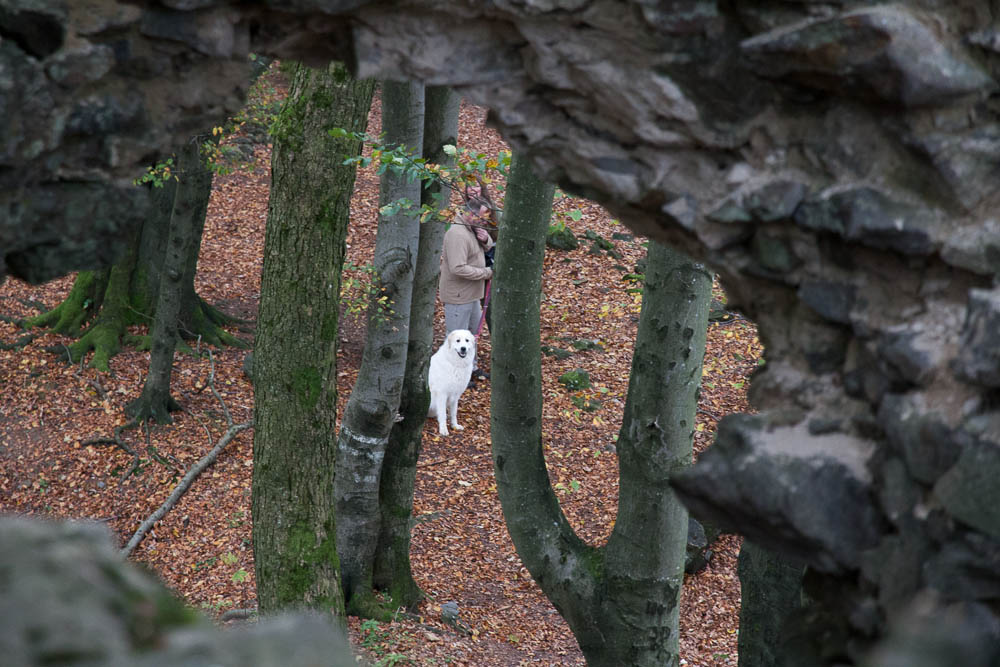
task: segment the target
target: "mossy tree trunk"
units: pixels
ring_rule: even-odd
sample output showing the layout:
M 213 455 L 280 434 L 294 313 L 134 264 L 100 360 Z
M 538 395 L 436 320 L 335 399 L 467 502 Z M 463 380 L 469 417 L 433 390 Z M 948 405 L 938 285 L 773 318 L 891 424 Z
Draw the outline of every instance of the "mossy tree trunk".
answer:
M 177 166 L 178 178 L 160 275 L 154 322 L 151 331 L 152 344 L 149 370 L 141 396 L 126 407 L 126 413 L 131 417 L 165 423 L 173 421 L 168 412 L 181 408 L 170 395 L 170 384 L 174 355 L 178 339 L 179 320 L 184 299 L 184 286 L 189 281 L 193 284 L 194 273 L 189 261 L 202 234 L 212 183 L 212 173 L 201 154 L 199 138 L 193 138 L 179 153 Z
M 152 325 L 155 318 L 162 272 L 179 183 L 170 178 L 159 188 L 147 186 L 153 199 L 152 214 L 131 239 L 127 253 L 117 264 L 105 270 L 79 272 L 67 298 L 51 310 L 24 322 L 24 327 L 47 327 L 58 333 L 78 338 L 73 344 L 57 350 L 74 363 L 90 352 L 94 352 L 90 365 L 106 373 L 109 369 L 109 361 L 120 349 L 122 343 L 135 345 L 141 349 L 150 349 L 151 337 L 130 335 L 126 328 L 135 325 Z M 195 222 L 194 241 L 189 244 L 180 287 L 180 307 L 176 321 L 181 337 L 193 340 L 199 338 L 206 344 L 243 346 L 243 342 L 220 327 L 235 320 L 202 301 L 194 289 L 194 278 L 204 226 L 204 212 Z M 204 202 L 191 202 L 192 209 L 205 211 L 211 191 L 211 175 L 204 167 L 196 177 L 203 186 L 206 175 L 209 186 L 197 189 Z
M 642 312 L 619 446 L 620 466 L 619 518 L 608 544 L 599 550 L 582 542 L 564 517 L 547 474 L 542 448 L 539 316 L 542 262 L 553 188 L 537 180 L 516 153 L 511 168 L 498 250 L 493 299 L 497 324 L 493 331 L 491 430 L 498 491 L 508 529 L 519 555 L 532 576 L 567 621 L 590 665 L 677 665 L 677 624 L 687 525 L 686 515 L 666 483 L 672 471 L 689 463 L 712 277 L 704 268 L 667 249 L 651 244 Z
M 430 401 L 427 383 L 429 363 L 433 350 L 433 322 L 444 230 L 444 225 L 434 220 L 421 225 L 410 312 L 408 349 L 399 412 L 401 419 L 392 427 L 383 464 L 379 491 L 380 531 L 374 564 L 374 584 L 376 589 L 388 592 L 394 606 L 412 607 L 420 600 L 422 593 L 412 577 L 409 555 L 413 496 L 417 462 L 421 449 L 422 434 Z M 427 87 L 425 91 L 425 110 L 422 154 L 430 162 L 446 164 L 451 160 L 442 147 L 456 144 L 460 98 L 448 87 Z M 433 205 L 434 195 L 442 186 L 436 184 L 422 191 L 422 203 Z M 437 203 L 440 208 L 448 207 L 449 191 Z
M 388 303 L 373 302 L 368 310 L 368 331 L 359 374 L 344 412 L 338 437 L 335 488 L 337 512 L 337 541 L 347 610 L 353 615 L 388 618 L 388 613 L 377 604 L 373 594 L 373 567 L 380 529 L 380 478 L 390 432 L 397 418 L 404 379 L 410 331 L 409 322 L 414 275 L 420 231 L 419 216 L 410 211 L 391 216 L 380 216 L 374 253 L 375 283 Z M 386 143 L 420 147 L 423 141 L 424 93 L 422 84 L 385 81 L 382 85 L 382 120 Z M 380 205 L 404 198 L 417 202 L 421 195 L 421 183 L 387 171 L 382 176 L 380 186 Z
M 255 425 L 252 494 L 253 536 L 259 609 L 265 613 L 297 605 L 325 609 L 342 617 L 344 608 L 337 554 L 333 488 L 336 456 L 334 435 L 336 427 L 336 353 L 341 275 L 356 167 L 342 164 L 345 157 L 359 154 L 360 142 L 332 138 L 326 130 L 335 127 L 364 132 L 374 90 L 374 81 L 353 81 L 341 64 L 322 70 L 297 65 L 288 98 L 276 123 L 272 162 L 272 184 L 266 232 L 260 306 L 254 352 Z

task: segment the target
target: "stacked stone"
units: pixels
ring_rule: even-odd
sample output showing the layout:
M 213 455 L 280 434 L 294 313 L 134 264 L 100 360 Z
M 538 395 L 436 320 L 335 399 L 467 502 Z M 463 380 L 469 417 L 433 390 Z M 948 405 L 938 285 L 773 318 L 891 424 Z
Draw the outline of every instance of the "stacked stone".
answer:
M 604 204 L 634 230 L 674 245 L 716 268 L 732 300 L 758 323 L 768 362 L 752 382 L 751 397 L 760 413 L 724 420 L 714 447 L 676 485 L 695 511 L 785 557 L 788 568 L 747 568 L 801 576 L 808 600 L 782 648 L 800 664 L 990 664 L 1000 660 L 1000 568 L 1000 335 L 1000 218 L 998 207 L 1000 30 L 987 0 L 871 2 L 721 3 L 703 0 L 656 3 L 640 0 L 417 1 L 391 7 L 375 2 L 269 2 L 267 9 L 219 0 L 172 0 L 146 5 L 95 3 L 86 15 L 53 0 L 0 0 L 0 118 L 0 243 L 8 272 L 35 280 L 110 258 L 104 247 L 144 209 L 129 182 L 145 162 L 235 109 L 245 80 L 243 57 L 250 51 L 311 61 L 347 56 L 360 76 L 407 77 L 454 86 L 471 101 L 492 107 L 490 119 L 545 177 Z

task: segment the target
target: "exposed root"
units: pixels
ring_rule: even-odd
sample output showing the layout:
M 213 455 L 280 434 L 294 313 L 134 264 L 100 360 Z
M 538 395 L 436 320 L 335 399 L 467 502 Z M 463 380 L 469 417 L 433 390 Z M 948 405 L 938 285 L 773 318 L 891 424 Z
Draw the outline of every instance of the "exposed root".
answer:
M 18 300 L 21 304 L 34 309 L 40 313 L 46 313 L 49 309 L 45 304 L 37 300 L 20 298 Z
M 370 591 L 359 591 L 351 596 L 348 602 L 346 611 L 347 615 L 354 616 L 364 619 L 372 619 L 381 622 L 388 622 L 392 620 L 394 615 L 395 610 L 391 608 L 391 603 L 387 603 L 380 600 Z
M 27 334 L 20 337 L 12 343 L 6 343 L 0 342 L 0 350 L 18 350 L 23 348 L 32 342 L 39 334 Z

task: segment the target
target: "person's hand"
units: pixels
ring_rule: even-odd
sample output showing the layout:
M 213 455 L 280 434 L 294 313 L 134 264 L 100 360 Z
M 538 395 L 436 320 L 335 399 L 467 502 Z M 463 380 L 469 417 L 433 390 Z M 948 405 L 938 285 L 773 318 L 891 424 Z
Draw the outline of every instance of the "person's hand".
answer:
M 488 275 L 486 278 L 486 280 L 491 280 L 492 278 L 493 272 L 492 268 L 487 267 L 489 268 L 485 269 L 488 271 Z
M 479 210 L 479 214 L 478 215 L 482 218 L 487 218 L 489 210 L 487 206 L 483 205 L 481 205 Z
M 475 227 L 474 229 L 476 237 L 479 242 L 484 244 L 487 243 L 490 237 L 486 229 L 479 227 Z

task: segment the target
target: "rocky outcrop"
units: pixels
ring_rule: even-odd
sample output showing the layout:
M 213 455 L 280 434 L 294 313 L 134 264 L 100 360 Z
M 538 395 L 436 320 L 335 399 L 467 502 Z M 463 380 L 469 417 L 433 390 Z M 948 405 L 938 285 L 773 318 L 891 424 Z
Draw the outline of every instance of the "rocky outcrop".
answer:
M 453 86 L 474 102 L 491 106 L 490 119 L 545 177 L 604 204 L 634 230 L 672 244 L 717 269 L 733 304 L 757 321 L 768 359 L 750 387 L 759 416 L 724 423 L 719 448 L 678 485 L 688 499 L 715 520 L 809 563 L 804 579 L 811 607 L 798 617 L 796 655 L 813 650 L 812 664 L 860 664 L 883 636 L 905 637 L 912 623 L 973 617 L 977 631 L 949 636 L 974 643 L 995 636 L 999 537 L 994 488 L 1000 448 L 1000 337 L 995 335 L 1000 299 L 1000 159 L 1000 21 L 987 1 L 721 3 L 710 1 L 517 0 L 384 3 L 364 1 L 238 3 L 225 0 L 65 3 L 54 0 L 0 0 L 0 271 L 35 280 L 111 259 L 120 232 L 145 215 L 146 201 L 130 183 L 145 164 L 237 108 L 245 81 L 248 51 L 319 61 L 344 57 L 361 76 L 406 77 Z
M 124 560 L 113 546 L 110 531 L 93 523 L 46 522 L 0 517 L 0 618 L 0 651 L 6 666 L 140 667 L 216 665 L 238 667 L 307 667 L 320 664 L 350 667 L 357 664 L 341 631 L 334 628 L 332 619 L 309 614 L 275 617 L 245 628 L 222 632 L 183 604 L 151 576 Z

